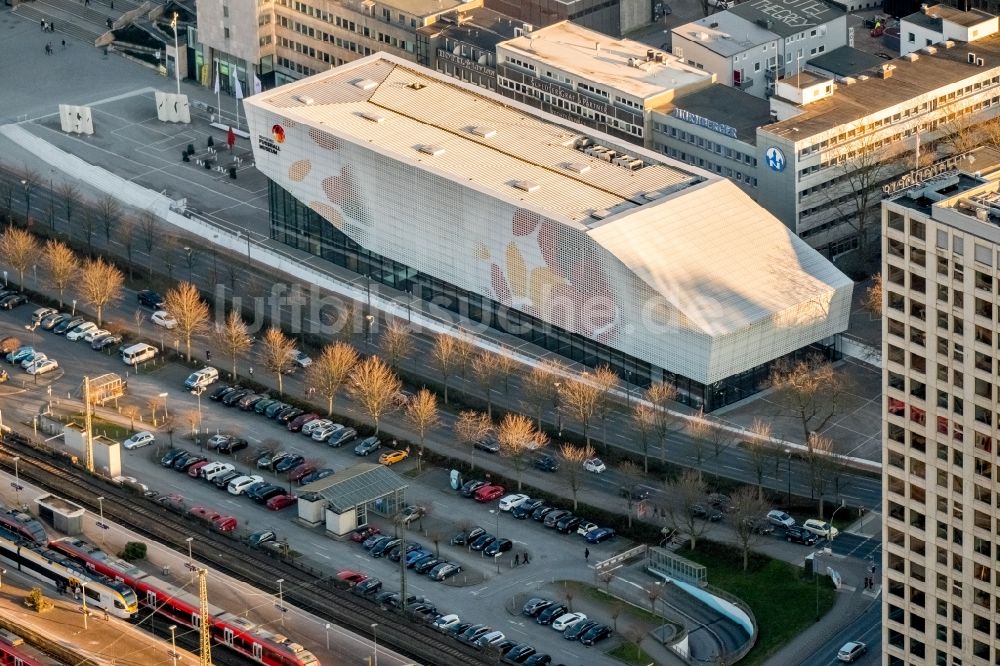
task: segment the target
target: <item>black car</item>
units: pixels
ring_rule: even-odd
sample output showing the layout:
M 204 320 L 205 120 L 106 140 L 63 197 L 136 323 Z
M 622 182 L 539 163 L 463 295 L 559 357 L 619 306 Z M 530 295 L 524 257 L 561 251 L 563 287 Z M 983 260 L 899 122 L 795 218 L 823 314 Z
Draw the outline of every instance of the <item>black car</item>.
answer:
M 239 471 L 233 470 L 217 477 L 212 481 L 219 489 L 227 489 L 229 482 L 238 477 L 243 476 L 243 473 Z
M 591 646 L 609 637 L 612 632 L 610 627 L 602 624 L 591 628 L 581 636 L 580 640 L 584 645 Z
M 514 518 L 523 520 L 531 516 L 533 511 L 544 504 L 543 500 L 529 498 L 510 511 Z
M 77 316 L 63 320 L 52 329 L 52 332 L 58 335 L 63 335 L 72 329 L 87 321 L 82 317 Z
M 584 620 L 574 624 L 564 631 L 563 635 L 566 640 L 578 640 L 589 630 L 599 624 L 598 622 L 591 620 Z
M 352 593 L 362 596 L 369 596 L 377 593 L 381 590 L 383 583 L 377 578 L 371 577 L 354 586 L 351 590 Z
M 281 459 L 277 463 L 273 465 L 275 473 L 282 474 L 289 472 L 303 463 L 305 459 L 300 455 L 291 455 Z
M 218 452 L 222 454 L 233 454 L 238 451 L 248 448 L 249 444 L 246 439 L 238 438 L 233 437 L 226 442 L 218 446 Z
M 403 541 L 398 538 L 392 538 L 380 543 L 371 549 L 370 554 L 376 558 L 380 558 L 387 554 L 388 551 L 393 547 L 401 543 Z
M 221 385 L 208 394 L 208 398 L 213 401 L 220 401 L 228 394 L 237 389 L 235 386 Z
M 146 289 L 147 290 L 142 290 L 137 293 L 137 299 L 140 304 L 155 310 L 162 310 L 165 304 L 164 300 L 157 292 Z
M 545 505 L 543 505 L 538 507 L 533 511 L 531 516 L 533 520 L 540 522 L 544 520 L 547 515 L 555 510 L 556 508 Z
M 536 653 L 536 649 L 528 644 L 519 644 L 508 650 L 503 656 L 503 660 L 509 663 L 520 664 Z
M 537 615 L 536 620 L 538 624 L 547 625 L 551 625 L 557 618 L 563 614 L 570 612 L 566 605 L 558 603 L 547 608 Z
M 560 533 L 570 533 L 575 531 L 579 525 L 583 522 L 583 518 L 571 515 L 564 516 L 557 521 L 556 528 Z
M 258 402 L 268 397 L 264 394 L 255 394 L 251 393 L 242 397 L 238 402 L 237 406 L 244 411 L 251 411 Z
M 457 637 L 466 631 L 469 627 L 473 626 L 472 623 L 466 622 L 461 622 L 449 628 L 449 629 L 445 632 L 453 637 Z
M 414 564 L 413 569 L 420 574 L 427 574 L 435 567 L 445 561 L 435 556 L 431 555 L 422 559 Z
M 547 472 L 556 472 L 559 468 L 558 462 L 552 455 L 542 454 L 534 458 L 533 465 L 536 469 Z
M 528 600 L 522 608 L 522 614 L 529 617 L 535 617 L 554 603 L 555 602 L 537 597 Z
M 468 532 L 460 532 L 453 537 L 451 541 L 452 545 L 467 545 L 487 532 L 482 527 L 474 527 Z
M 291 406 L 286 403 L 280 402 L 276 402 L 266 408 L 263 414 L 266 418 L 271 419 L 275 418 L 276 415 L 283 410 L 291 408 Z
M 552 662 L 551 656 L 547 654 L 541 653 L 533 655 L 523 662 L 525 666 L 546 666 Z
M 344 428 L 337 431 L 328 438 L 326 443 L 330 446 L 335 447 L 339 447 L 353 440 L 357 437 L 357 431 L 353 428 Z
M 817 536 L 813 533 L 800 526 L 791 526 L 786 529 L 786 540 L 789 542 L 795 542 L 810 546 L 814 545 L 817 541 Z
M 498 442 L 492 439 L 486 439 L 488 440 L 478 441 L 474 444 L 474 448 L 491 453 L 498 453 L 500 450 L 500 446 Z
M 650 490 L 642 486 L 630 486 L 632 487 L 624 486 L 619 487 L 618 491 L 619 497 L 627 498 L 633 501 L 641 501 L 650 498 Z
M 377 533 L 370 536 L 362 542 L 362 546 L 364 549 L 369 551 L 384 541 L 394 537 Z
M 56 313 L 47 316 L 41 320 L 39 326 L 44 330 L 51 330 L 61 322 L 71 316 L 65 313 Z
M 172 448 L 163 455 L 161 459 L 161 465 L 165 467 L 171 467 L 178 457 L 189 454 L 184 449 Z
M 20 305 L 27 303 L 27 297 L 22 294 L 13 294 L 0 299 L 0 308 L 11 310 Z
M 187 472 L 190 467 L 196 463 L 206 461 L 207 457 L 197 454 L 190 454 L 175 461 L 172 468 L 176 471 Z
M 493 557 L 500 553 L 509 551 L 513 548 L 513 543 L 510 539 L 504 538 L 499 538 L 488 545 L 483 551 L 486 556 Z
M 97 337 L 91 343 L 92 349 L 100 351 L 117 344 L 121 343 L 123 339 L 121 335 L 112 333 L 108 333 Z
M 547 513 L 543 519 L 543 525 L 548 528 L 554 528 L 559 520 L 564 517 L 571 516 L 571 512 L 565 510 L 559 509 Z
M 744 523 L 751 532 L 761 535 L 767 535 L 773 533 L 775 528 L 768 522 L 766 518 L 757 518 L 752 517 L 744 519 Z
M 487 482 L 483 480 L 469 480 L 464 483 L 460 491 L 464 497 L 471 498 L 480 487 L 487 485 Z
M 487 533 L 480 536 L 470 543 L 469 548 L 474 551 L 482 551 L 496 540 L 496 537 L 491 534 Z
M 713 522 L 721 521 L 723 517 L 723 513 L 717 509 L 700 504 L 695 504 L 690 507 L 690 512 L 692 516 Z
M 221 398 L 221 402 L 227 407 L 231 407 L 237 404 L 239 400 L 248 395 L 252 394 L 251 389 L 236 389 L 229 392 Z
M 279 494 L 285 494 L 285 489 L 274 484 L 264 483 L 264 484 L 253 486 L 245 492 L 248 497 L 259 504 L 264 504 L 269 499 Z
M 279 422 L 286 425 L 295 418 L 305 413 L 301 408 L 294 407 L 290 410 L 286 410 L 279 413 L 276 419 Z
M 390 548 L 386 555 L 388 559 L 394 562 L 399 562 L 404 553 L 403 552 L 402 544 L 399 544 L 391 548 Z M 406 542 L 405 555 L 415 550 L 422 549 L 420 544 L 413 542 Z

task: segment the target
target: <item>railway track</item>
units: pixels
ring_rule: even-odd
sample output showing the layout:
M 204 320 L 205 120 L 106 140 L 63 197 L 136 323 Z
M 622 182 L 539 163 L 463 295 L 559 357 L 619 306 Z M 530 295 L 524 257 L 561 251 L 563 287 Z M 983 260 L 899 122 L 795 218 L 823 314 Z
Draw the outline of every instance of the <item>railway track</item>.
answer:
M 379 623 L 379 643 L 421 663 L 445 666 L 463 666 L 488 663 L 481 654 L 459 643 L 449 640 L 425 624 L 411 620 L 402 613 L 396 614 L 393 622 L 387 622 L 385 614 L 374 602 L 337 587 L 331 574 L 324 576 L 303 569 L 291 562 L 261 557 L 242 543 L 211 530 L 204 530 L 193 544 L 193 552 L 201 560 L 237 579 L 276 594 L 275 580 L 283 578 L 282 596 L 287 602 L 328 621 L 366 636 L 372 623 Z M 104 496 L 103 511 L 105 517 L 186 555 L 188 543 L 179 541 L 179 536 L 191 532 L 193 524 L 148 498 L 141 497 L 81 470 L 63 468 L 21 436 L 15 433 L 0 439 L 0 452 L 20 456 L 19 475 L 44 489 L 93 511 L 98 511 L 96 497 Z M 4 468 L 12 470 L 12 463 L 5 457 L 0 463 Z

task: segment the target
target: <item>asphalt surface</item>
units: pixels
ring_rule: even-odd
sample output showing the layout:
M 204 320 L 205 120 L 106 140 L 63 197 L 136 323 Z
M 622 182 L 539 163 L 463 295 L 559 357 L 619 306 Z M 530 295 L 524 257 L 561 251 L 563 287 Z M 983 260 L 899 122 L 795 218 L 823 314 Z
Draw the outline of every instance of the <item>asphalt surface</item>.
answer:
M 875 666 L 881 663 L 881 604 L 876 600 L 858 617 L 849 625 L 837 633 L 816 649 L 815 656 L 802 662 L 800 666 L 834 666 L 841 663 L 837 659 L 836 654 L 842 646 L 851 641 L 860 641 L 866 644 L 867 652 L 859 659 L 853 663 L 859 666 Z

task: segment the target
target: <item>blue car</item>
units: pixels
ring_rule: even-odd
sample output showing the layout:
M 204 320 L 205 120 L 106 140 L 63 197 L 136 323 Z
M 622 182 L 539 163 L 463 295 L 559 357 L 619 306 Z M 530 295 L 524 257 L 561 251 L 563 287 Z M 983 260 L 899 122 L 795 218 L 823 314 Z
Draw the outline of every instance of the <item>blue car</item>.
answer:
M 615 536 L 614 530 L 610 528 L 600 528 L 591 531 L 585 536 L 587 543 L 596 544 L 608 540 Z
M 7 355 L 7 362 L 14 364 L 18 364 L 22 361 L 34 355 L 35 351 L 31 346 L 23 346 L 12 352 Z
M 407 554 L 406 559 L 406 564 L 407 568 L 412 568 L 416 562 L 432 554 L 428 551 L 421 549 L 417 549 Z

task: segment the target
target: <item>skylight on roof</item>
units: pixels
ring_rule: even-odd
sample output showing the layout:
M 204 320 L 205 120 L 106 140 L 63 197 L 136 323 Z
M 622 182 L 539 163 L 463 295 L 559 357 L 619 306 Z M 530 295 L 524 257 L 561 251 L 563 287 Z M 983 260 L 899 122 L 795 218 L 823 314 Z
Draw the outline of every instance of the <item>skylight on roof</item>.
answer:
M 363 90 L 368 91 L 374 89 L 378 85 L 376 81 L 366 78 L 353 81 L 353 85 Z
M 485 138 L 492 138 L 497 134 L 496 130 L 491 127 L 483 126 L 473 126 L 468 130 L 473 134 Z
M 578 162 L 571 162 L 563 165 L 568 170 L 578 174 L 586 174 L 591 170 L 591 166 L 589 164 Z
M 535 181 L 529 180 L 517 180 L 512 183 L 513 186 L 517 188 L 526 192 L 534 192 L 540 189 L 541 185 Z
M 442 155 L 445 151 L 445 147 L 435 144 L 424 144 L 419 147 L 420 152 L 430 155 L 435 156 Z
M 359 115 L 369 121 L 376 123 L 382 123 L 385 121 L 385 117 L 376 113 L 367 111 L 361 111 Z

